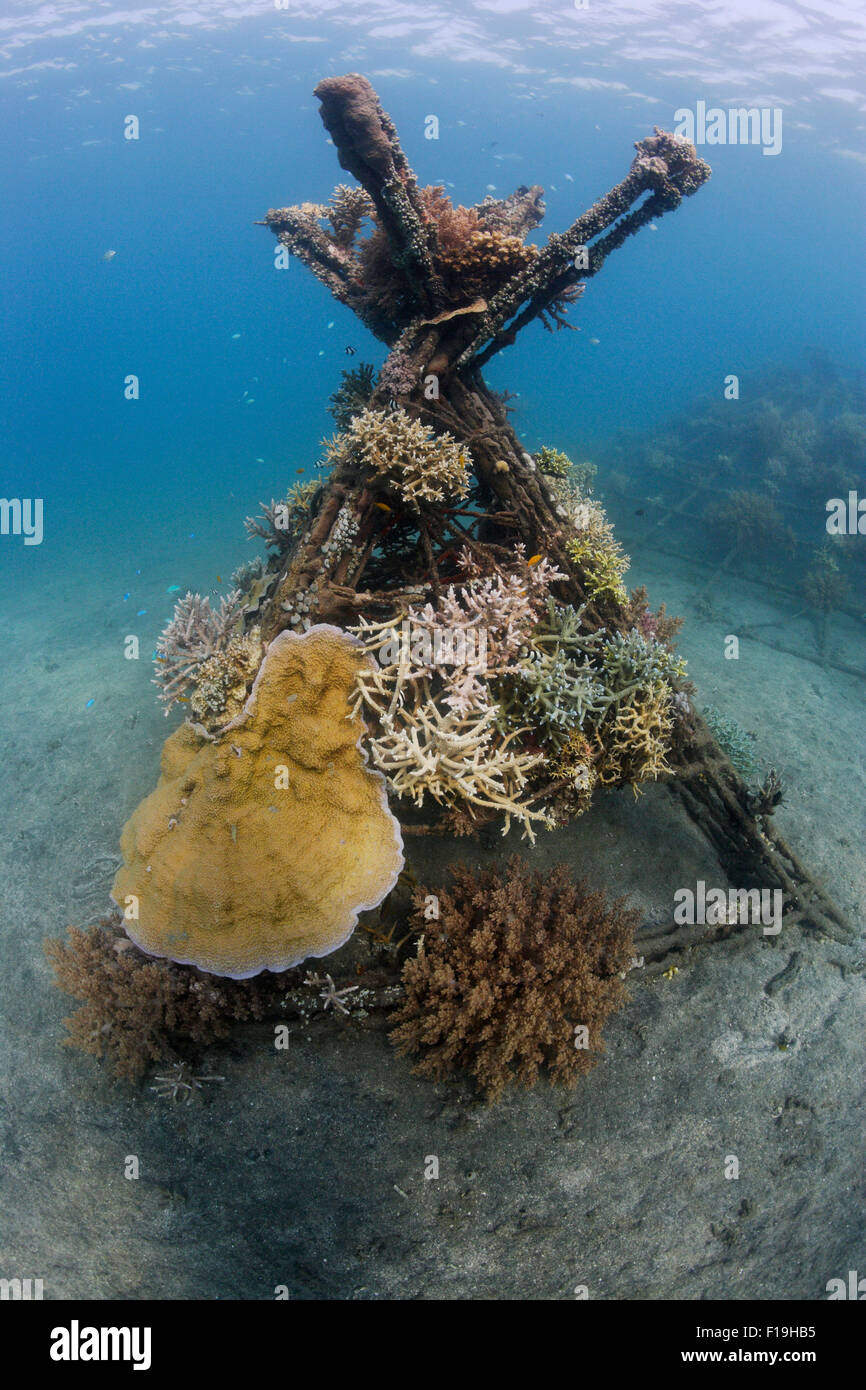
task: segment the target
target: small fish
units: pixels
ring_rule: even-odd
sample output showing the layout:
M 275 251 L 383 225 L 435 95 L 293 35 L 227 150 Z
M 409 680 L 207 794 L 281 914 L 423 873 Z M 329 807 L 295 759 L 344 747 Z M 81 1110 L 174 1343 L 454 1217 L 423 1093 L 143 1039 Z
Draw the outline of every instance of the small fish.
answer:
M 565 173 L 564 178 L 568 181 L 573 182 L 574 180 L 573 176 L 569 173 Z
M 529 567 L 532 567 L 539 563 L 543 557 L 539 553 L 529 559 L 527 563 Z
M 246 404 L 250 405 L 255 403 L 255 398 L 250 397 L 246 400 Z
M 599 345 L 600 341 L 597 337 L 593 337 L 589 339 L 590 344 L 595 345 Z
M 110 249 L 105 252 L 101 258 L 103 262 L 107 262 L 114 258 L 117 254 L 115 250 Z
M 496 191 L 496 185 L 489 182 L 486 186 L 486 191 L 491 192 Z
M 334 326 L 334 321 L 330 321 L 327 325 L 327 329 L 332 329 L 335 325 Z
M 241 336 L 241 332 L 236 332 L 231 335 L 231 340 L 238 340 Z
M 345 350 L 345 354 L 351 356 L 355 356 L 355 351 L 354 347 L 350 346 L 346 346 Z
M 127 601 L 130 597 L 130 592 L 126 592 L 123 596 L 123 600 L 121 601 Z
M 636 509 L 634 515 L 641 516 L 645 515 L 645 511 L 642 507 L 638 509 Z
M 147 611 L 148 610 L 139 610 L 136 615 L 137 616 L 142 616 L 146 615 Z
M 218 583 L 222 583 L 221 575 L 217 574 L 216 579 Z
M 658 231 L 658 226 L 654 223 L 649 223 L 649 230 L 654 232 Z
M 173 585 L 168 587 L 166 592 L 170 594 L 170 593 L 179 592 L 181 586 L 177 585 Z
M 85 708 L 91 708 L 95 703 L 95 698 L 90 698 L 86 703 Z
M 306 472 L 305 468 L 299 468 L 297 469 L 296 470 L 296 474 L 298 475 L 302 475 Z
M 258 463 L 263 463 L 265 462 L 264 458 L 258 457 L 254 460 Z
M 383 502 L 377 501 L 375 504 L 376 507 L 382 510 L 387 513 L 392 513 L 392 508 Z
M 188 697 L 181 696 L 176 698 L 176 702 L 179 703 L 185 704 L 189 703 Z

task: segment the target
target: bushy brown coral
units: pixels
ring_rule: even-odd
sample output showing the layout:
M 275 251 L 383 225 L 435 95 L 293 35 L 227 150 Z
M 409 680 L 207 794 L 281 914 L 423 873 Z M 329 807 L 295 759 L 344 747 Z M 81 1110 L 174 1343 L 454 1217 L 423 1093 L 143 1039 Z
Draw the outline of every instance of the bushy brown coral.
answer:
M 442 186 L 429 186 L 419 190 L 424 216 L 436 228 L 435 267 L 448 303 L 459 307 L 477 298 L 491 295 L 515 274 L 529 266 L 539 255 L 538 248 L 494 223 L 483 220 L 476 209 L 453 205 Z M 408 320 L 412 295 L 403 268 L 394 264 L 392 248 L 385 230 L 374 217 L 374 231 L 359 246 L 357 267 L 353 280 L 353 293 L 365 302 L 374 305 L 395 323 L 401 324 Z
M 450 298 L 456 303 L 464 303 L 477 296 L 490 295 L 514 274 L 530 265 L 539 254 L 536 246 L 524 243 L 521 237 L 509 234 L 500 228 L 484 225 L 476 210 L 453 204 L 440 185 L 421 189 L 421 196 L 428 218 L 435 223 L 437 232 L 437 250 L 436 265 Z
M 70 928 L 67 939 L 49 940 L 44 946 L 59 988 L 81 1001 L 81 1006 L 66 1022 L 69 1034 L 67 1044 L 107 1061 L 114 1076 L 135 1081 L 154 1064 L 174 1059 L 191 1044 L 206 1045 L 229 1035 L 235 1023 L 262 1019 L 277 1013 L 279 999 L 287 990 L 287 978 L 266 974 L 244 981 L 220 978 L 147 956 L 137 949 L 121 929 L 118 916 L 86 929 Z
M 532 1087 L 543 1068 L 557 1084 L 572 1085 L 590 1068 L 603 1048 L 602 1027 L 610 1013 L 621 1006 L 626 996 L 620 974 L 629 968 L 637 913 L 572 879 L 565 864 L 543 874 L 531 871 L 519 856 L 513 856 L 505 871 L 458 866 L 453 871 L 453 887 L 437 894 L 438 918 L 430 920 L 430 895 L 424 888 L 416 891 L 413 924 L 424 933 L 417 955 L 403 966 L 406 1000 L 393 1015 L 392 1041 L 401 1053 L 419 1055 L 415 1071 L 439 1079 L 460 1068 L 470 1072 L 489 1101 L 497 1100 L 511 1081 Z

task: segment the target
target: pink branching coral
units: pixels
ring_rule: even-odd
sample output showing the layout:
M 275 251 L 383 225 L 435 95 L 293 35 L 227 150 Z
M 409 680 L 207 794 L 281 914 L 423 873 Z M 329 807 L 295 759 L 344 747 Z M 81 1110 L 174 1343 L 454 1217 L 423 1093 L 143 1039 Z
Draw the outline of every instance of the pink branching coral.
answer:
M 173 618 L 159 638 L 156 651 L 157 674 L 154 681 L 160 688 L 159 698 L 166 704 L 166 716 L 174 703 L 185 698 L 184 693 L 195 684 L 198 671 L 202 664 L 228 647 L 234 627 L 241 613 L 242 599 L 240 591 L 235 589 L 222 597 L 216 611 L 211 607 L 210 598 L 189 592 L 177 602 Z

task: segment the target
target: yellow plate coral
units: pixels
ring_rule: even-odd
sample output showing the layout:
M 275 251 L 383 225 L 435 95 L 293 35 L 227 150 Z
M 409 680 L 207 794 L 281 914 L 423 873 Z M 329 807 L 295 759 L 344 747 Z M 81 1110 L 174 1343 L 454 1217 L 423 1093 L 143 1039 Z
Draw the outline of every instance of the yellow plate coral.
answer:
M 266 970 L 279 971 L 338 949 L 351 935 L 361 911 L 377 906 L 393 887 L 403 866 L 401 828 L 388 809 L 384 778 L 368 768 L 359 741 L 364 725 L 349 714 L 349 696 L 364 655 L 358 641 L 338 628 L 319 624 L 302 635 L 283 631 L 270 644 L 243 711 L 212 740 L 183 724 L 165 743 L 158 786 L 137 808 L 121 834 L 123 861 L 112 890 L 130 937 L 145 952 L 240 980 Z

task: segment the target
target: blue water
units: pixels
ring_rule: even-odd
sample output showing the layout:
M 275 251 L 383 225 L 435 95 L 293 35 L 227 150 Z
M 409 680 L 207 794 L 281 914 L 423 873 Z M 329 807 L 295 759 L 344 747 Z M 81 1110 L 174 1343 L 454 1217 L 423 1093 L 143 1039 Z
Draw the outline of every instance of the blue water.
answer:
M 7 133 L 3 172 L 2 261 L 4 491 L 47 499 L 44 551 L 143 544 L 156 530 L 176 541 L 180 568 L 193 562 L 194 544 L 308 471 L 331 424 L 325 404 L 349 358 L 382 362 L 383 347 L 298 264 L 276 272 L 271 234 L 253 223 L 270 207 L 326 198 L 343 174 L 321 125 L 312 89 L 323 74 L 356 69 L 371 75 L 421 182 L 444 182 L 454 200 L 474 204 L 492 185 L 503 195 L 522 182 L 544 185 L 548 212 L 535 240 L 561 227 L 627 172 L 633 141 L 671 124 L 679 107 L 758 102 L 784 111 L 783 150 L 769 157 L 757 146 L 703 147 L 714 176 L 698 195 L 614 254 L 570 316 L 580 332 L 548 334 L 535 325 L 488 369 L 491 383 L 520 393 L 515 423 L 528 446 L 555 441 L 579 453 L 620 425 L 650 424 L 736 371 L 747 395 L 749 371 L 811 343 L 844 361 L 862 358 L 864 309 L 862 246 L 866 157 L 857 74 L 866 27 L 854 7 L 821 19 L 820 7 L 776 6 L 763 24 L 732 8 L 593 5 L 584 13 L 567 4 L 306 6 L 283 12 L 256 4 L 154 5 L 134 18 L 101 6 L 56 5 L 50 13 L 5 0 L 0 27 L 0 122 Z M 140 376 L 141 399 L 124 400 L 126 374 Z M 132 113 L 140 120 L 140 139 L 124 140 L 124 119 Z M 424 139 L 425 116 L 439 116 L 439 140 Z

